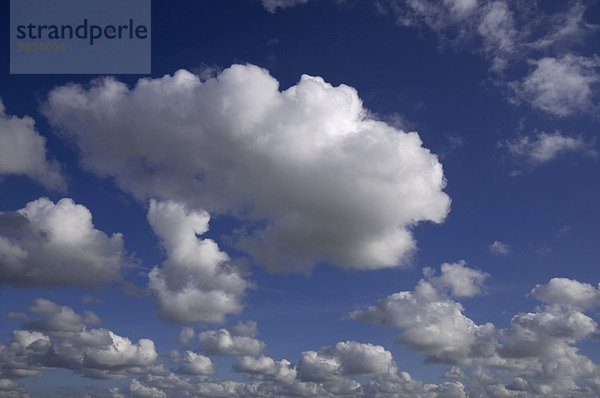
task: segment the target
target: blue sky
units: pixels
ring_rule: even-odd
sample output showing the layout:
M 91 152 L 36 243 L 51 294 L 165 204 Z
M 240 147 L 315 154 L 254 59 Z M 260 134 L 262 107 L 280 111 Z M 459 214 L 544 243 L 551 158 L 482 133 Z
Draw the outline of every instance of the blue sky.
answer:
M 600 236 L 598 135 L 600 100 L 600 3 L 593 1 L 549 1 L 417 0 L 273 0 L 170 2 L 152 1 L 152 75 L 10 75 L 8 58 L 0 66 L 0 316 L 0 397 L 196 397 L 261 396 L 472 397 L 599 396 L 600 384 L 598 240 Z M 2 2 L 2 40 L 9 41 L 9 6 Z

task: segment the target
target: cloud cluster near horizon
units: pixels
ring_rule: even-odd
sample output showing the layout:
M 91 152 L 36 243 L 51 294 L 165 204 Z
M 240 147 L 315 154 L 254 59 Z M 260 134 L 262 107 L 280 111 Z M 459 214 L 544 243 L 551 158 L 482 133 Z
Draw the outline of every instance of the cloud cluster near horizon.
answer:
M 382 346 L 354 341 L 343 341 L 315 350 L 303 351 L 296 361 L 276 360 L 264 354 L 265 344 L 256 338 L 258 331 L 255 321 L 242 322 L 225 329 L 203 331 L 197 335 L 192 328 L 182 328 L 182 347 L 160 356 L 152 340 L 142 338 L 136 343 L 109 330 L 89 328 L 103 321 L 94 313 L 88 310 L 82 315 L 46 299 L 40 299 L 11 318 L 23 320 L 22 327 L 14 331 L 10 343 L 0 346 L 0 385 L 3 391 L 24 392 L 16 380 L 62 368 L 92 378 L 116 378 L 133 377 L 128 386 L 111 388 L 106 394 L 125 397 L 150 396 L 160 397 L 175 396 L 302 396 L 319 397 L 356 396 L 404 396 L 432 398 L 473 396 L 477 394 L 494 397 L 562 396 L 575 393 L 596 395 L 600 390 L 596 381 L 600 374 L 600 368 L 587 357 L 579 353 L 575 343 L 597 334 L 597 323 L 585 313 L 600 306 L 600 288 L 566 278 L 555 278 L 531 290 L 531 295 L 544 303 L 534 311 L 513 316 L 507 329 L 488 323 L 479 325 L 470 319 L 457 299 L 479 296 L 484 292 L 483 281 L 490 276 L 461 262 L 442 264 L 439 273 L 426 268 L 425 276 L 412 291 L 399 292 L 382 299 L 367 309 L 354 311 L 350 316 L 354 319 L 399 329 L 401 333 L 395 342 L 423 355 L 430 362 L 449 365 L 445 377 L 454 380 L 436 384 L 425 384 L 399 368 L 391 353 Z M 233 370 L 245 376 L 244 382 L 214 378 L 215 368 L 211 357 L 234 356 Z

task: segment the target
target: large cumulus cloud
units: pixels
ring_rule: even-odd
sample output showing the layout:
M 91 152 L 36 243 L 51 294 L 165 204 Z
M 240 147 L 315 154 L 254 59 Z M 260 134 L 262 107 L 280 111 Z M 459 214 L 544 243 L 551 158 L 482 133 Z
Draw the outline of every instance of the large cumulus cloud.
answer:
M 334 87 L 319 77 L 303 76 L 296 85 L 280 92 L 278 82 L 266 70 L 250 65 L 233 65 L 217 76 L 204 81 L 184 70 L 159 79 L 141 79 L 133 89 L 111 78 L 94 81 L 87 87 L 69 85 L 56 88 L 49 95 L 43 112 L 63 136 L 75 141 L 80 151 L 83 165 L 99 175 L 114 177 L 118 185 L 141 200 L 152 198 L 177 200 L 196 210 L 201 209 L 213 214 L 231 214 L 246 223 L 236 234 L 237 246 L 251 254 L 257 262 L 271 269 L 308 271 L 319 261 L 328 261 L 345 267 L 370 268 L 392 267 L 401 264 L 415 247 L 410 228 L 421 221 L 442 222 L 448 213 L 450 200 L 442 190 L 445 185 L 441 163 L 423 145 L 417 133 L 406 133 L 369 117 L 355 89 L 345 85 Z

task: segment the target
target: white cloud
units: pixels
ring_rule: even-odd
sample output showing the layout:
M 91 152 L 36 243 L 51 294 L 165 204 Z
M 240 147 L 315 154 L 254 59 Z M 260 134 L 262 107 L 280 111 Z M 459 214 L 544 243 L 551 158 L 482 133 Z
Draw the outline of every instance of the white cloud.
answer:
M 506 68 L 508 61 L 513 55 L 515 48 L 518 44 L 518 39 L 513 18 L 513 14 L 506 2 L 502 1 L 494 1 L 487 4 L 482 9 L 481 19 L 477 27 L 477 30 L 482 39 L 485 51 L 492 60 L 492 70 L 501 71 Z
M 195 336 L 195 330 L 191 327 L 183 327 L 180 332 L 177 336 L 176 339 L 179 344 L 183 345 L 187 345 Z
M 141 339 L 135 344 L 131 342 L 128 338 L 117 335 L 111 331 L 102 329 L 94 329 L 90 331 L 81 333 L 77 337 L 80 343 L 100 341 L 108 341 L 103 345 L 99 346 L 85 347 L 83 360 L 86 367 L 105 370 L 127 368 L 127 367 L 142 368 L 150 365 L 157 359 L 157 355 L 153 341 L 148 339 Z
M 57 162 L 48 160 L 46 156 L 46 140 L 34 128 L 34 121 L 30 116 L 19 117 L 6 114 L 5 108 L 0 98 L 0 176 L 14 174 L 25 175 L 43 184 L 46 188 L 64 191 L 66 187 L 66 181 L 60 172 L 60 168 Z
M 396 369 L 391 353 L 387 351 L 381 346 L 359 343 L 352 341 L 338 342 L 335 346 L 323 348 L 317 352 L 313 351 L 309 351 L 303 352 L 298 363 L 296 368 L 300 379 L 304 381 L 324 381 L 333 380 L 341 376 L 367 376 L 371 375 L 393 373 Z
M 207 357 L 193 352 L 188 350 L 184 354 L 182 358 L 178 361 L 179 365 L 178 372 L 183 374 L 194 375 L 207 375 L 215 373 L 215 370 L 211 360 Z
M 582 41 L 587 34 L 597 29 L 597 27 L 587 23 L 584 18 L 586 11 L 586 6 L 578 1 L 571 4 L 569 9 L 552 17 L 548 26 L 551 30 L 547 35 L 530 44 L 533 48 L 546 49 L 553 46 L 564 47 L 567 45 Z
M 509 100 L 514 103 L 527 102 L 537 109 L 560 117 L 584 113 L 594 114 L 598 109 L 599 61 L 597 57 L 584 57 L 565 52 L 574 44 L 581 43 L 586 36 L 598 30 L 596 26 L 586 22 L 585 17 L 588 12 L 587 5 L 580 1 L 566 2 L 550 11 L 539 2 L 455 0 L 436 1 L 428 0 L 378 0 L 377 7 L 383 13 L 392 13 L 400 25 L 415 27 L 426 26 L 438 34 L 444 46 L 462 46 L 483 54 L 491 63 L 491 71 L 495 73 L 494 79 L 508 85 L 515 94 Z M 527 60 L 536 67 L 532 72 L 518 81 L 508 81 L 507 76 L 520 75 Z
M 548 307 L 544 311 L 533 313 L 516 314 L 511 321 L 511 329 L 502 330 L 502 335 L 505 341 L 501 351 L 505 357 L 525 358 L 530 357 L 539 357 L 553 354 L 564 349 L 561 345 L 565 342 L 573 343 L 578 339 L 590 334 L 595 330 L 597 325 L 592 319 L 580 312 L 571 310 L 564 310 L 554 307 Z
M 80 149 L 83 165 L 99 175 L 113 176 L 120 187 L 142 200 L 152 197 L 179 201 L 191 210 L 203 209 L 212 214 L 230 214 L 245 224 L 236 235 L 238 247 L 251 254 L 256 262 L 273 270 L 308 272 L 318 261 L 327 261 L 342 266 L 366 269 L 398 266 L 405 262 L 416 245 L 409 230 L 421 221 L 442 222 L 449 211 L 450 200 L 442 190 L 445 185 L 441 163 L 422 144 L 418 134 L 404 132 L 369 118 L 355 89 L 344 85 L 333 87 L 319 77 L 303 76 L 297 84 L 281 92 L 276 81 L 266 70 L 250 65 L 233 65 L 214 78 L 204 81 L 184 70 L 160 79 L 141 79 L 133 90 L 111 78 L 98 81 L 88 90 L 76 85 L 63 86 L 51 91 L 43 112 L 63 136 L 74 140 Z
M 518 314 L 512 318 L 510 329 L 501 330 L 503 344 L 499 348 L 499 354 L 521 369 L 519 375 L 507 388 L 525 390 L 533 396 L 538 394 L 546 396 L 565 396 L 585 391 L 584 384 L 590 384 L 596 376 L 598 367 L 588 358 L 578 353 L 578 349 L 572 345 L 582 338 L 588 336 L 596 329 L 597 325 L 592 319 L 582 313 L 575 310 L 558 306 L 549 306 L 535 313 Z M 593 395 L 598 393 L 597 387 Z
M 453 365 L 448 370 L 444 375 L 443 377 L 446 378 L 455 379 L 459 379 L 466 378 L 466 374 L 462 371 L 460 367 Z
M 83 321 L 86 317 L 77 314 L 69 307 L 57 305 L 47 299 L 37 299 L 33 306 L 27 308 L 28 313 L 42 318 L 35 321 L 25 322 L 23 326 L 32 330 L 15 330 L 12 334 L 11 342 L 6 345 L 0 345 L 0 373 L 12 377 L 40 376 L 42 371 L 64 368 L 91 378 L 120 378 L 133 374 L 151 373 L 158 356 L 153 341 L 143 338 L 134 343 L 129 339 L 118 335 L 108 329 L 88 329 Z
M 155 297 L 160 317 L 166 321 L 175 323 L 208 322 L 223 323 L 226 314 L 239 313 L 242 309 L 241 300 L 249 283 L 245 281 L 230 260 L 227 254 L 219 250 L 218 246 L 212 239 L 200 239 L 196 236 L 208 232 L 209 216 L 207 212 L 188 211 L 184 205 L 170 201 L 162 202 L 151 201 L 148 213 L 148 220 L 167 251 L 168 257 L 161 268 L 155 267 L 149 274 L 149 286 Z
M 390 352 L 378 345 L 346 341 L 314 351 L 304 351 L 295 363 L 282 359 L 277 361 L 261 354 L 263 350 L 247 350 L 248 344 L 239 339 L 235 349 L 228 348 L 230 353 L 238 352 L 233 369 L 245 376 L 245 381 L 219 380 L 207 376 L 215 371 L 210 358 L 190 351 L 169 353 L 179 376 L 157 363 L 159 357 L 151 340 L 141 339 L 136 343 L 105 329 L 78 330 L 83 316 L 42 298 L 27 309 L 27 316 L 41 316 L 44 322 L 57 324 L 44 332 L 33 330 L 15 330 L 9 344 L 0 346 L 0 391 L 10 391 L 15 397 L 25 390 L 12 380 L 19 377 L 36 376 L 57 368 L 69 369 L 86 377 L 109 378 L 144 375 L 127 387 L 110 389 L 113 396 L 119 396 L 288 397 L 322 397 L 353 396 L 433 398 L 479 396 L 502 397 L 570 396 L 575 395 L 598 396 L 600 368 L 578 350 L 577 343 L 596 334 L 597 322 L 580 311 L 597 307 L 599 289 L 578 281 L 556 278 L 531 290 L 533 296 L 547 303 L 533 312 L 516 314 L 511 320 L 509 329 L 497 329 L 491 324 L 478 326 L 463 314 L 462 306 L 447 295 L 470 296 L 480 293 L 485 274 L 480 271 L 468 272 L 463 262 L 446 265 L 437 277 L 429 269 L 414 291 L 397 293 L 379 302 L 368 310 L 355 312 L 352 317 L 403 329 L 398 341 L 411 349 L 424 354 L 427 360 L 454 364 L 444 376 L 464 380 L 437 384 L 425 384 L 398 370 Z M 208 333 L 209 340 L 215 336 L 242 337 L 251 340 L 257 335 L 256 323 L 251 321 Z
M 548 113 L 561 117 L 590 112 L 598 109 L 598 96 L 596 88 L 600 82 L 600 61 L 597 57 L 588 58 L 571 54 L 567 54 L 559 58 L 547 57 L 532 62 L 536 68 L 520 82 L 513 82 L 511 86 L 515 93 L 515 100 L 528 102 L 531 106 Z
M 467 380 L 471 389 L 468 396 L 480 394 L 496 397 L 511 396 L 529 397 L 538 396 L 564 396 L 582 393 L 592 396 L 600 391 L 596 382 L 600 369 L 588 358 L 580 353 L 576 345 L 581 340 L 596 334 L 597 323 L 581 310 L 598 306 L 598 289 L 590 285 L 562 278 L 554 278 L 546 285 L 537 285 L 531 295 L 549 304 L 533 312 L 516 314 L 511 320 L 510 327 L 506 329 L 498 329 L 492 324 L 478 326 L 462 313 L 462 306 L 444 295 L 444 286 L 439 277 L 432 276 L 430 271 L 426 271 L 427 280 L 421 280 L 414 291 L 397 293 L 382 300 L 366 310 L 353 312 L 350 317 L 380 325 L 397 327 L 403 331 L 397 342 L 404 344 L 411 350 L 422 353 L 428 361 L 463 365 L 460 369 L 455 365 L 446 373 L 446 377 L 457 377 Z M 397 375 L 372 380 L 363 388 L 377 391 L 406 390 L 407 386 L 402 384 Z M 449 387 L 444 393 L 466 396 L 467 391 L 461 383 Z M 431 390 L 442 396 L 442 385 L 430 386 Z M 418 394 L 404 392 L 405 395 L 416 396 Z
M 110 238 L 103 232 L 94 228 L 90 211 L 83 205 L 76 204 L 69 198 L 62 199 L 55 204 L 46 198 L 40 198 L 27 204 L 24 208 L 14 212 L 0 214 L 0 274 L 2 283 L 23 287 L 40 286 L 48 287 L 72 285 L 82 285 L 96 287 L 121 279 L 121 269 L 130 265 L 125 253 L 122 235 L 115 232 Z
M 291 8 L 297 5 L 304 4 L 308 2 L 308 0 L 262 0 L 262 4 L 265 9 L 266 10 L 271 13 L 275 13 L 279 9 Z
M 207 331 L 198 334 L 198 338 L 201 343 L 203 351 L 208 355 L 244 355 L 259 356 L 265 348 L 265 343 L 254 338 L 256 335 L 256 324 L 250 321 L 250 327 L 237 326 L 232 328 Z M 252 324 L 254 327 L 252 331 Z
M 529 136 L 525 136 L 517 139 L 511 140 L 500 141 L 497 146 L 506 148 L 512 155 L 522 158 L 534 165 L 540 165 L 551 161 L 564 154 L 569 152 L 582 154 L 595 157 L 597 154 L 590 143 L 586 143 L 582 136 L 574 137 L 566 136 L 557 131 L 552 134 L 541 132 L 533 139 Z
M 570 306 L 582 309 L 588 309 L 600 306 L 600 289 L 589 284 L 580 282 L 566 278 L 552 278 L 547 285 L 537 285 L 531 291 L 531 295 L 540 301 L 552 304 L 557 304 Z
M 441 266 L 441 275 L 436 277 L 432 269 L 426 268 L 424 271 L 427 281 L 437 289 L 443 291 L 448 288 L 451 295 L 455 297 L 472 297 L 481 293 L 483 288 L 483 283 L 490 275 L 482 271 L 466 267 L 466 263 L 463 259 L 456 263 L 443 263 Z
M 296 381 L 297 371 L 291 362 L 284 359 L 279 361 L 274 361 L 272 358 L 263 356 L 259 357 L 242 356 L 236 358 L 233 368 L 236 372 L 244 373 L 260 380 L 274 380 L 286 384 L 290 384 Z
M 407 291 L 396 293 L 381 300 L 366 310 L 356 311 L 350 314 L 351 318 L 379 325 L 400 328 L 402 332 L 396 341 L 407 345 L 411 350 L 424 354 L 427 360 L 458 365 L 471 362 L 473 358 L 494 356 L 496 340 L 496 330 L 493 324 L 478 325 L 463 314 L 463 308 L 461 304 L 448 298 L 443 292 L 446 285 L 455 296 L 471 296 L 480 292 L 482 281 L 488 276 L 480 271 L 465 269 L 464 263 L 452 264 L 447 264 L 445 272 L 438 279 L 434 278 L 430 281 L 421 280 L 414 291 Z M 426 271 L 426 275 L 431 271 Z
M 24 325 L 25 328 L 35 330 L 50 332 L 82 332 L 86 324 L 96 324 L 102 321 L 92 312 L 86 311 L 85 317 L 77 314 L 69 307 L 65 306 L 60 306 L 46 299 L 40 298 L 35 301 L 34 305 L 27 308 L 27 312 L 43 317 L 40 319 L 28 320 Z
M 257 323 L 251 320 L 244 322 L 240 321 L 235 325 L 229 328 L 230 334 L 234 336 L 255 337 L 258 335 Z
M 511 250 L 511 246 L 510 245 L 496 240 L 489 246 L 489 250 L 492 254 L 504 256 L 509 254 Z
M 154 387 L 149 387 L 142 384 L 138 380 L 133 379 L 129 386 L 129 391 L 132 397 L 145 398 L 168 398 L 165 392 L 158 389 Z

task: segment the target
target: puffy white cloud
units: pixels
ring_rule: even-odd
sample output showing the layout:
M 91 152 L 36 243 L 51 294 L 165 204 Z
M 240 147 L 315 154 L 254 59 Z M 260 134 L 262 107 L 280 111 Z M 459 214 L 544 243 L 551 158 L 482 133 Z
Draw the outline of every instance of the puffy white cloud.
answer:
M 550 306 L 545 311 L 533 313 L 516 314 L 511 321 L 511 328 L 501 332 L 505 342 L 501 349 L 504 356 L 521 358 L 530 357 L 540 357 L 559 350 L 563 350 L 562 343 L 567 342 L 571 343 L 593 332 L 597 325 L 592 319 L 580 312 L 571 310 L 561 310 Z
M 351 318 L 379 325 L 398 328 L 403 331 L 396 341 L 407 345 L 411 350 L 424 354 L 429 361 L 454 364 L 470 363 L 473 358 L 490 357 L 495 354 L 496 330 L 493 324 L 478 325 L 463 314 L 463 308 L 461 304 L 447 297 L 443 292 L 447 287 L 454 296 L 472 296 L 480 292 L 481 284 L 488 274 L 466 268 L 463 263 L 446 264 L 442 268 L 443 272 L 441 277 L 431 279 L 431 270 L 425 270 L 431 281 L 421 280 L 414 291 L 407 291 L 396 293 L 381 300 L 366 310 L 355 311 L 350 314 Z
M 180 365 L 178 369 L 178 373 L 193 375 L 207 375 L 215 373 L 215 370 L 211 360 L 207 357 L 193 352 L 188 350 L 184 353 L 182 358 L 178 362 Z
M 483 287 L 483 283 L 490 275 L 487 273 L 467 267 L 463 259 L 456 263 L 443 263 L 441 266 L 441 276 L 435 276 L 433 270 L 425 267 L 424 272 L 427 281 L 437 289 L 442 291 L 449 289 L 450 294 L 455 297 L 472 297 L 481 293 Z
M 59 306 L 49 300 L 38 299 L 33 306 L 27 308 L 28 312 L 35 315 L 43 315 L 43 319 L 24 323 L 24 327 L 44 330 L 47 334 L 38 331 L 20 330 L 13 331 L 10 344 L 0 346 L 0 373 L 15 377 L 39 376 L 42 371 L 63 368 L 93 378 L 120 378 L 128 375 L 150 373 L 158 357 L 153 340 L 141 338 L 135 343 L 106 329 L 87 329 L 84 323 L 85 317 L 77 314 L 69 307 Z
M 223 329 L 206 331 L 198 334 L 198 338 L 200 341 L 204 352 L 209 355 L 244 355 L 259 356 L 265 348 L 265 343 L 254 338 L 256 335 L 256 325 L 253 321 L 246 324 L 240 324 L 228 329 Z
M 418 134 L 404 132 L 369 117 L 355 89 L 344 85 L 333 87 L 319 77 L 303 76 L 297 84 L 281 92 L 276 81 L 266 70 L 250 65 L 233 65 L 214 78 L 204 81 L 184 70 L 159 79 L 141 79 L 133 89 L 112 79 L 99 80 L 88 89 L 75 85 L 59 87 L 50 93 L 43 111 L 61 134 L 77 143 L 84 167 L 100 175 L 114 177 L 119 186 L 142 200 L 153 197 L 178 201 L 190 209 L 203 209 L 212 214 L 229 214 L 245 224 L 236 234 L 237 246 L 251 254 L 256 262 L 274 270 L 307 272 L 320 260 L 348 267 L 365 268 L 393 267 L 402 264 L 415 246 L 409 229 L 421 221 L 442 222 L 449 211 L 450 200 L 442 190 L 445 185 L 442 168 L 436 157 L 423 147 Z
M 258 334 L 257 323 L 251 320 L 244 322 L 240 321 L 235 325 L 229 328 L 230 334 L 234 336 L 256 337 Z
M 600 306 L 600 289 L 589 284 L 580 282 L 566 278 L 552 278 L 547 285 L 538 284 L 535 288 L 531 290 L 531 295 L 540 301 L 552 304 L 556 304 L 575 307 L 581 309 L 587 309 Z
M 236 358 L 233 369 L 238 372 L 246 374 L 256 378 L 262 379 L 273 380 L 287 384 L 290 384 L 296 381 L 297 371 L 295 367 L 288 361 L 284 359 L 279 361 L 274 361 L 272 358 L 263 356 L 259 357 L 243 356 Z
M 14 174 L 25 175 L 39 182 L 49 189 L 65 190 L 66 182 L 60 172 L 60 168 L 57 162 L 48 160 L 46 156 L 46 139 L 35 130 L 33 119 L 28 116 L 20 117 L 8 115 L 0 98 L 0 176 Z
M 533 165 L 538 165 L 546 163 L 555 159 L 561 155 L 569 152 L 578 153 L 590 156 L 597 156 L 597 152 L 593 149 L 591 144 L 586 142 L 581 136 L 575 137 L 566 136 L 557 131 L 551 134 L 542 132 L 537 134 L 534 139 L 528 136 L 524 136 L 517 139 L 500 141 L 497 146 L 506 148 L 510 154 L 524 159 Z
M 101 322 L 100 318 L 91 311 L 86 311 L 85 317 L 77 314 L 69 307 L 65 306 L 60 306 L 49 300 L 41 298 L 35 301 L 34 305 L 27 308 L 28 313 L 42 316 L 42 319 L 30 320 L 24 323 L 24 328 L 50 332 L 82 332 L 86 324 L 97 324 Z
M 195 331 L 193 328 L 189 327 L 183 327 L 179 334 L 177 335 L 176 339 L 179 344 L 186 345 L 195 337 Z
M 265 9 L 266 10 L 271 13 L 275 13 L 279 9 L 283 9 L 293 7 L 297 5 L 304 4 L 308 2 L 308 0 L 262 0 L 262 4 Z
M 107 336 L 111 343 L 99 347 L 87 348 L 84 352 L 84 363 L 88 366 L 94 368 L 106 369 L 130 367 L 143 367 L 151 365 L 157 357 L 153 341 L 148 339 L 141 339 L 135 344 L 131 342 L 128 338 L 119 336 L 109 330 L 98 329 L 105 339 Z M 78 337 L 84 341 L 87 337 L 98 338 L 98 332 L 93 336 L 80 335 Z
M 457 379 L 461 379 L 466 377 L 465 373 L 462 371 L 460 367 L 453 365 L 448 370 L 444 375 L 444 378 Z
M 489 250 L 492 254 L 504 256 L 509 254 L 511 250 L 511 246 L 509 244 L 505 243 L 496 240 L 489 246 Z
M 151 201 L 148 213 L 148 220 L 167 251 L 168 257 L 161 268 L 155 267 L 149 274 L 149 286 L 155 297 L 160 317 L 167 321 L 175 323 L 208 322 L 223 322 L 226 314 L 241 312 L 242 306 L 241 300 L 249 283 L 243 279 L 238 270 L 230 260 L 227 254 L 219 250 L 218 246 L 212 239 L 200 239 L 196 236 L 207 232 L 210 216 L 205 212 L 188 210 L 184 205 L 171 201 L 161 202 Z
M 431 384 L 424 384 L 423 382 L 413 379 L 409 373 L 405 372 L 398 372 L 397 374 L 385 375 L 375 377 L 362 387 L 362 391 L 366 397 L 406 397 L 425 398 L 452 397 L 461 398 L 466 397 L 464 390 L 464 386 L 459 382 L 449 383 L 443 383 L 439 385 Z
M 85 206 L 74 203 L 72 199 L 66 198 L 62 199 L 55 204 L 46 198 L 40 198 L 27 204 L 24 208 L 14 212 L 0 213 L 0 283 L 23 287 L 40 286 L 49 287 L 71 285 L 83 285 L 97 287 L 121 279 L 121 269 L 130 265 L 124 249 L 123 236 L 118 232 L 109 237 L 103 232 L 94 228 L 90 211 Z
M 597 333 L 597 322 L 580 311 L 598 306 L 598 289 L 588 284 L 562 278 L 555 278 L 545 285 L 539 285 L 531 291 L 531 295 L 549 304 L 533 312 L 516 314 L 511 320 L 510 328 L 498 330 L 493 324 L 477 325 L 463 314 L 462 306 L 446 296 L 452 294 L 451 283 L 444 282 L 444 276 L 449 275 L 470 285 L 468 274 L 442 272 L 442 276 L 434 276 L 432 270 L 425 270 L 426 279 L 420 281 L 414 291 L 397 293 L 382 300 L 366 310 L 353 312 L 350 317 L 380 325 L 397 327 L 403 331 L 396 342 L 404 344 L 411 350 L 424 354 L 427 361 L 454 364 L 445 377 L 466 379 L 471 390 L 467 391 L 463 384 L 433 385 L 411 385 L 401 381 L 401 374 L 375 378 L 362 388 L 366 391 L 392 393 L 416 396 L 424 391 L 433 396 L 486 396 L 501 397 L 566 396 L 576 394 L 596 395 L 600 390 L 596 382 L 600 369 L 587 357 L 579 353 L 576 343 Z M 322 366 L 329 365 L 335 371 L 335 363 L 329 361 Z M 421 392 L 407 392 L 409 387 Z M 465 265 L 459 263 L 457 269 L 462 270 Z M 464 287 L 458 291 L 470 292 Z
M 337 343 L 336 346 L 323 348 L 317 352 L 313 351 L 309 351 L 303 352 L 297 365 L 298 377 L 304 381 L 326 381 L 335 379 L 341 376 L 365 376 L 379 374 L 383 374 L 395 372 L 396 368 L 390 352 L 386 350 L 381 346 L 359 343 L 351 341 Z
M 507 388 L 515 390 L 526 391 L 532 395 L 562 396 L 583 392 L 587 389 L 582 386 L 593 384 L 598 368 L 589 358 L 578 353 L 578 348 L 572 345 L 577 341 L 589 335 L 596 329 L 597 325 L 591 318 L 578 311 L 560 306 L 553 305 L 536 312 L 519 314 L 513 317 L 511 321 L 511 328 L 500 331 L 503 343 L 498 350 L 501 356 L 507 359 L 520 370 L 519 374 Z
M 571 54 L 567 54 L 559 58 L 551 57 L 546 57 L 533 62 L 535 69 L 520 82 L 513 82 L 511 86 L 515 93 L 515 100 L 528 102 L 533 107 L 560 117 L 589 112 L 597 109 L 598 101 L 598 96 L 596 88 L 600 82 L 600 58 L 588 58 Z
M 137 380 L 133 379 L 129 386 L 129 392 L 133 397 L 146 398 L 167 398 L 166 393 L 157 388 L 153 387 L 146 386 L 142 384 Z
M 32 376 L 41 376 L 43 370 L 49 369 L 43 365 L 40 359 L 47 351 L 50 345 L 50 337 L 40 332 L 32 332 L 24 330 L 16 330 L 12 332 L 10 344 L 4 345 L 0 345 L 0 371 L 3 376 L 7 376 L 13 378 L 18 378 Z

